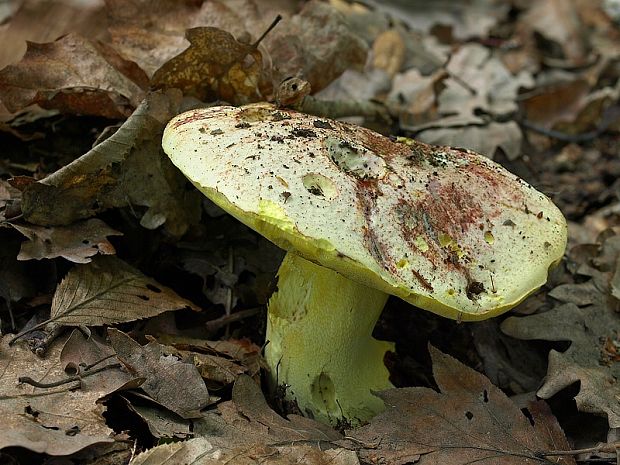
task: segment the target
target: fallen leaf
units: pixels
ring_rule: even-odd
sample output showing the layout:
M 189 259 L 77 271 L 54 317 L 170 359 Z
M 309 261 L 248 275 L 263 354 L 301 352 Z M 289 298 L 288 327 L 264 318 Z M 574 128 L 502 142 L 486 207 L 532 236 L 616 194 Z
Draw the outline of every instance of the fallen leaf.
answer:
M 535 94 L 523 100 L 522 104 L 528 120 L 542 127 L 550 129 L 559 121 L 568 121 L 573 120 L 575 116 L 583 105 L 590 87 L 587 81 L 583 79 L 579 79 L 538 87 Z
M 180 360 L 166 351 L 165 347 L 153 341 L 149 342 L 146 346 L 142 346 L 124 333 L 113 328 L 108 328 L 108 334 L 119 359 L 123 364 L 134 376 L 144 378 L 144 383 L 139 387 L 156 402 L 184 418 L 198 418 L 202 416 L 201 410 L 209 403 L 209 394 L 200 374 L 194 365 Z
M 410 0 L 404 3 L 397 2 L 386 4 L 377 0 L 372 0 L 368 2 L 380 11 L 385 11 L 402 20 L 412 29 L 426 33 L 431 33 L 433 28 L 437 26 L 447 26 L 451 28 L 451 36 L 461 40 L 487 36 L 492 28 L 500 21 L 505 18 L 509 11 L 509 5 L 495 0 L 472 0 L 465 2 L 429 2 L 422 0 Z
M 103 415 L 105 407 L 96 403 L 103 393 L 96 390 L 75 389 L 76 382 L 48 388 L 39 388 L 18 382 L 19 377 L 27 376 L 39 382 L 49 383 L 67 378 L 59 358 L 62 341 L 57 341 L 44 359 L 39 358 L 21 344 L 8 345 L 9 337 L 5 336 L 0 343 L 0 414 L 2 418 L 3 432 L 0 436 L 0 450 L 9 447 L 22 447 L 38 453 L 45 453 L 51 455 L 68 455 L 94 444 L 113 442 L 112 436 L 113 432 L 106 424 Z
M 66 374 L 77 374 L 81 376 L 80 384 L 81 390 L 97 390 L 102 398 L 114 392 L 140 386 L 142 380 L 138 380 L 124 370 L 112 365 L 119 365 L 115 357 L 115 352 L 112 346 L 94 333 L 87 337 L 78 329 L 74 329 L 64 345 L 60 353 L 60 362 Z M 88 367 L 109 368 L 100 372 L 84 377 Z
M 112 235 L 118 236 L 123 234 L 111 228 L 99 219 L 91 219 L 68 226 L 47 227 L 19 224 L 12 224 L 13 227 L 29 239 L 29 242 L 23 242 L 17 260 L 48 259 L 62 257 L 75 263 L 90 263 L 92 255 L 100 254 L 105 255 L 115 254 L 115 249 L 106 237 Z
M 518 108 L 516 101 L 519 89 L 533 86 L 534 82 L 530 72 L 522 71 L 516 75 L 512 75 L 500 60 L 488 48 L 478 44 L 467 44 L 462 46 L 452 55 L 446 69 L 450 77 L 439 76 L 440 87 L 432 82 L 436 100 L 436 106 L 433 110 L 434 120 L 417 126 L 408 127 L 406 120 L 404 126 L 407 130 L 422 131 L 415 136 L 426 143 L 464 147 L 484 154 L 492 158 L 497 149 L 501 148 L 510 160 L 517 158 L 521 151 L 522 136 L 521 129 L 514 121 L 498 122 L 480 118 L 481 113 L 503 118 L 516 112 Z M 426 101 L 430 101 L 430 96 L 426 95 Z
M 272 73 L 274 83 L 277 84 L 286 78 L 292 76 L 299 76 L 309 83 L 314 93 L 324 88 L 347 70 L 362 70 L 366 60 L 368 48 L 364 41 L 347 24 L 343 16 L 329 4 L 315 0 L 306 2 L 298 14 L 284 19 L 273 32 L 265 38 L 265 45 L 273 65 Z
M 346 432 L 357 443 L 370 446 L 359 451 L 361 459 L 370 463 L 380 462 L 385 465 L 400 465 L 415 463 L 420 465 L 463 464 L 472 463 L 494 465 L 537 463 L 541 461 L 540 452 L 570 449 L 561 429 L 546 407 L 539 405 L 529 409 L 530 419 L 498 388 L 492 385 L 486 377 L 430 346 L 434 377 L 440 392 L 429 388 L 419 387 L 392 389 L 378 393 L 386 405 L 386 410 L 371 420 L 370 425 Z M 575 464 L 573 458 L 549 457 L 548 463 Z
M 241 375 L 233 387 L 232 400 L 218 405 L 218 413 L 209 413 L 202 419 L 194 423 L 194 433 L 196 437 L 206 439 L 211 446 L 213 452 L 212 461 L 204 461 L 208 464 L 222 464 L 233 462 L 241 464 L 291 464 L 302 463 L 312 465 L 334 464 L 349 465 L 359 465 L 355 452 L 337 447 L 337 441 L 343 437 L 330 427 L 307 418 L 291 415 L 285 420 L 268 406 L 257 383 L 247 376 Z M 318 446 L 322 443 L 331 444 L 332 448 L 322 452 Z
M 509 160 L 514 160 L 521 155 L 522 134 L 518 124 L 513 121 L 504 123 L 492 122 L 482 126 L 473 125 L 464 127 L 446 127 L 426 130 L 417 135 L 416 139 L 430 144 L 441 145 L 448 145 L 454 147 L 462 147 L 485 155 L 493 160 L 496 149 L 501 149 L 506 155 Z
M 192 430 L 192 423 L 190 419 L 185 419 L 174 413 L 154 406 L 134 404 L 130 403 L 126 398 L 127 404 L 127 408 L 137 414 L 146 424 L 152 436 L 159 439 L 162 438 L 188 439 L 193 436 Z
M 79 4 L 60 2 L 52 0 L 27 0 L 17 3 L 9 4 L 16 10 L 8 22 L 4 17 L 1 21 L 3 27 L 0 30 L 0 43 L 5 44 L 0 50 L 0 69 L 10 64 L 18 62 L 27 49 L 26 41 L 40 43 L 52 41 L 71 32 L 75 32 L 93 38 L 102 38 L 105 34 L 105 15 L 100 0 Z M 5 3 L 0 6 L 5 9 Z
M 516 111 L 518 107 L 515 101 L 520 88 L 528 88 L 533 87 L 534 81 L 530 73 L 523 71 L 516 75 L 512 75 L 499 59 L 491 53 L 490 49 L 478 44 L 467 44 L 460 47 L 452 56 L 447 65 L 447 71 L 453 76 L 443 81 L 445 88 L 438 96 L 439 112 L 444 115 L 457 114 L 470 114 L 481 111 L 495 115 L 507 115 Z
M 163 225 L 173 235 L 182 235 L 200 216 L 200 196 L 195 192 L 186 189 L 187 181 L 174 167 L 161 149 L 161 135 L 166 122 L 179 112 L 180 96 L 177 92 L 149 94 L 128 120 L 113 135 L 73 162 L 39 182 L 31 184 L 24 189 L 22 207 L 24 218 L 31 223 L 44 226 L 67 225 L 92 216 L 105 209 L 131 206 L 134 213 L 141 215 L 141 225 L 149 229 L 154 229 Z M 135 212 L 138 205 L 147 208 L 144 213 Z
M 579 393 L 575 397 L 578 410 L 606 416 L 611 428 L 620 428 L 620 359 L 609 349 L 620 346 L 620 317 L 616 311 L 617 301 L 610 295 L 614 292 L 612 276 L 616 275 L 620 260 L 620 236 L 612 236 L 604 242 L 597 257 L 591 261 L 599 270 L 590 280 L 576 284 L 565 284 L 557 287 L 549 294 L 563 303 L 549 311 L 520 318 L 514 317 L 507 318 L 500 326 L 503 332 L 513 337 L 526 340 L 537 339 L 556 341 L 569 341 L 572 345 L 565 351 L 550 350 L 549 361 L 546 379 L 536 395 L 547 399 L 576 382 L 580 383 Z
M 28 49 L 22 60 L 16 65 L 9 65 L 0 71 L 0 97 L 10 112 L 15 112 L 35 103 L 46 109 L 57 109 L 65 113 L 97 115 L 109 118 L 119 118 L 128 117 L 143 97 L 147 79 L 143 72 L 133 63 L 125 60 L 113 49 L 101 43 L 84 38 L 76 34 L 69 34 L 53 42 L 44 44 L 28 43 Z
M 132 321 L 157 315 L 166 311 L 188 308 L 195 308 L 192 303 L 180 297 L 172 290 L 163 286 L 116 257 L 95 257 L 91 263 L 75 266 L 64 278 L 54 294 L 49 321 L 58 325 L 77 326 L 83 325 L 96 326 Z
M 587 57 L 587 48 L 584 38 L 584 28 L 574 3 L 570 0 L 542 0 L 532 3 L 529 9 L 519 21 L 519 25 L 527 30 L 536 32 L 548 40 L 555 42 L 562 49 L 565 58 L 571 65 L 583 65 Z
M 230 378 L 231 371 L 237 374 L 229 382 L 235 381 L 241 373 L 254 377 L 259 376 L 260 368 L 264 365 L 260 347 L 246 339 L 242 340 L 234 339 L 211 341 L 182 336 L 163 334 L 157 334 L 158 342 L 174 347 L 184 354 L 196 354 L 198 362 L 205 363 L 206 374 L 211 370 L 217 371 L 224 369 L 224 376 Z M 209 375 L 204 378 L 213 379 Z
M 264 99 L 260 86 L 262 67 L 262 56 L 257 48 L 258 44 L 247 44 L 239 42 L 228 32 L 212 27 L 196 27 L 188 30 L 186 36 L 191 46 L 166 63 L 155 72 L 151 80 L 151 86 L 156 89 L 169 88 L 178 88 L 186 95 L 192 96 L 204 101 L 223 100 L 239 105 Z
M 208 440 L 201 438 L 195 438 L 188 441 L 163 444 L 140 453 L 133 458 L 128 465 L 167 465 L 206 464 L 210 463 L 208 452 L 213 449 Z

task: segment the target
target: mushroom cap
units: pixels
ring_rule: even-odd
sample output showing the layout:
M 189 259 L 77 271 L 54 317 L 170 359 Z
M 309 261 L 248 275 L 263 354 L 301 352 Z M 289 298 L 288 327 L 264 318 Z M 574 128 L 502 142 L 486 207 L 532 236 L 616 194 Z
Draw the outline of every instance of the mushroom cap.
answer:
M 190 111 L 171 119 L 163 135 L 163 148 L 176 166 L 211 200 L 280 247 L 360 282 L 401 298 L 417 306 L 454 319 L 480 320 L 505 312 L 546 282 L 549 267 L 562 259 L 567 239 L 566 221 L 557 207 L 544 195 L 488 158 L 464 149 L 431 146 L 409 139 L 391 139 L 362 127 L 281 109 L 265 103 L 239 107 L 222 106 Z

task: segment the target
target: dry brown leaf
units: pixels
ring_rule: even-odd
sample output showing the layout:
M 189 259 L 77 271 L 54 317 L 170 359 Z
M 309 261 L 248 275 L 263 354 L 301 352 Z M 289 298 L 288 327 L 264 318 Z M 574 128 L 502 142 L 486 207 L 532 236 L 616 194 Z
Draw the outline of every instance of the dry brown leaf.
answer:
M 143 403 L 131 404 L 128 399 L 125 399 L 126 403 L 128 409 L 136 413 L 146 424 L 151 435 L 156 438 L 190 439 L 193 435 L 192 428 L 192 420 L 182 418 L 178 415 L 170 411 L 159 408 L 155 405 L 142 405 Z
M 90 264 L 77 265 L 67 274 L 57 289 L 52 302 L 51 315 L 49 321 L 59 325 L 74 326 L 86 325 L 97 326 L 137 320 L 157 315 L 166 311 L 188 308 L 194 308 L 192 303 L 178 296 L 175 292 L 143 274 L 115 256 L 101 257 L 94 258 Z
M 540 126 L 548 129 L 553 128 L 556 123 L 562 121 L 572 121 L 583 105 L 591 87 L 585 79 L 577 79 L 570 81 L 562 82 L 551 85 L 538 88 L 535 95 L 523 100 L 522 104 L 528 120 Z
M 123 118 L 129 116 L 144 96 L 143 88 L 147 81 L 146 75 L 136 64 L 123 59 L 114 49 L 101 43 L 89 40 L 75 34 L 69 34 L 54 42 L 43 44 L 28 43 L 28 49 L 22 60 L 16 65 L 10 65 L 0 71 L 0 98 L 10 111 L 15 112 L 35 103 L 44 108 L 57 109 L 65 113 L 85 114 L 102 116 L 110 118 Z
M 209 461 L 211 453 L 215 452 L 209 441 L 202 438 L 196 438 L 186 441 L 160 445 L 142 452 L 135 456 L 129 463 L 129 465 L 168 465 L 205 464 L 213 463 Z
M 370 463 L 380 462 L 385 465 L 403 465 L 409 463 L 424 465 L 466 464 L 475 463 L 482 465 L 521 465 L 525 463 L 540 463 L 540 451 L 565 450 L 570 448 L 559 425 L 546 406 L 536 405 L 529 410 L 531 420 L 498 388 L 492 385 L 486 377 L 430 346 L 434 377 L 440 392 L 427 388 L 417 387 L 386 390 L 378 394 L 386 403 L 386 411 L 373 418 L 369 425 L 346 433 L 356 441 L 369 447 L 360 451 L 360 457 Z M 574 464 L 573 458 L 549 457 L 549 463 Z
M 231 382 L 236 380 L 241 373 L 254 377 L 259 376 L 260 369 L 264 364 L 261 354 L 261 348 L 247 339 L 234 339 L 211 341 L 176 335 L 164 334 L 157 334 L 158 342 L 174 347 L 182 353 L 190 356 L 194 353 L 199 363 L 206 363 L 205 369 L 207 374 L 211 372 L 218 372 Z M 212 377 L 203 375 L 204 378 L 216 380 Z M 223 374 L 218 370 L 224 370 Z
M 182 361 L 167 351 L 165 347 L 153 341 L 149 342 L 146 346 L 142 346 L 124 333 L 113 328 L 108 328 L 108 334 L 119 359 L 131 374 L 137 377 L 144 378 L 144 383 L 140 385 L 142 390 L 158 403 L 184 418 L 198 418 L 202 416 L 200 410 L 206 406 L 210 400 L 208 391 L 198 371 L 194 365 Z
M 87 337 L 78 329 L 74 329 L 64 345 L 60 353 L 60 362 L 66 374 L 78 374 L 82 375 L 80 386 L 82 390 L 97 390 L 103 397 L 120 390 L 130 389 L 139 386 L 142 382 L 119 367 L 111 365 L 118 365 L 116 358 L 112 357 L 115 353 L 112 346 L 94 333 Z M 100 373 L 87 376 L 82 376 L 86 373 L 84 369 L 91 366 L 96 368 L 109 367 Z
M 18 62 L 26 50 L 26 41 L 40 43 L 52 41 L 70 32 L 75 32 L 88 35 L 91 39 L 104 37 L 105 31 L 105 14 L 100 0 L 79 3 L 65 2 L 60 2 L 53 0 L 26 0 L 18 2 L 4 2 L 0 7 L 13 6 L 16 10 L 8 22 L 1 20 L 3 26 L 0 30 L 0 42 L 3 46 L 0 50 L 0 69 L 10 64 Z
M 62 341 L 57 341 L 44 359 L 38 357 L 21 344 L 8 346 L 9 337 L 4 337 L 0 343 L 0 409 L 3 431 L 0 435 L 0 449 L 7 447 L 22 447 L 40 453 L 55 455 L 68 455 L 94 444 L 112 442 L 111 435 L 113 431 L 107 427 L 103 414 L 106 408 L 96 402 L 104 393 L 96 389 L 75 389 L 76 382 L 48 388 L 38 388 L 18 382 L 18 378 L 27 376 L 39 382 L 48 383 L 67 378 L 59 358 Z
M 130 463 L 130 465 L 182 465 L 198 463 L 202 465 L 300 465 L 360 465 L 355 452 L 339 448 L 335 449 L 321 450 L 310 445 L 299 444 L 274 446 L 274 447 L 257 444 L 251 447 L 230 451 L 214 447 L 209 440 L 202 438 L 197 438 L 187 441 L 161 445 L 137 455 Z
M 284 19 L 271 34 L 266 37 L 265 42 L 273 68 L 273 80 L 276 85 L 289 76 L 298 76 L 309 82 L 313 92 L 317 92 L 324 88 L 347 70 L 361 70 L 366 62 L 367 47 L 363 40 L 347 25 L 342 15 L 334 8 L 326 3 L 314 0 L 305 3 L 299 14 Z
M 573 65 L 582 65 L 587 59 L 587 48 L 584 38 L 584 29 L 573 0 L 540 0 L 531 3 L 531 8 L 521 17 L 520 26 L 526 30 L 537 32 L 547 39 L 554 42 L 562 49 L 565 59 Z
M 359 465 L 355 452 L 335 447 L 338 440 L 342 439 L 341 435 L 330 427 L 307 418 L 291 415 L 286 420 L 268 407 L 258 384 L 247 376 L 241 375 L 233 387 L 232 400 L 218 405 L 219 414 L 209 413 L 205 418 L 194 423 L 194 433 L 196 437 L 206 439 L 212 448 L 214 461 L 205 461 L 206 464 L 222 464 L 229 463 L 254 465 L 263 464 L 279 464 L 290 465 L 301 463 L 312 465 L 340 464 L 345 465 Z M 321 443 L 332 443 L 332 448 L 328 451 L 322 451 L 317 447 Z
M 264 99 L 261 89 L 262 56 L 255 45 L 246 44 L 238 41 L 228 32 L 212 27 L 190 28 L 185 35 L 191 46 L 166 63 L 155 72 L 151 80 L 151 86 L 156 89 L 169 88 L 178 88 L 186 95 L 193 96 L 204 101 L 222 100 L 239 105 Z
M 261 92 L 266 97 L 271 90 L 272 81 L 275 86 L 286 77 L 300 75 L 311 84 L 313 91 L 319 91 L 346 70 L 352 68 L 361 69 L 366 61 L 367 46 L 347 24 L 341 14 L 330 5 L 316 1 L 306 2 L 300 12 L 295 14 L 295 5 L 287 3 L 256 2 L 252 0 L 226 1 L 211 1 L 200 4 L 170 1 L 146 2 L 142 0 L 107 0 L 112 17 L 111 37 L 115 48 L 138 64 L 150 74 L 187 47 L 187 41 L 182 38 L 186 30 L 198 26 L 215 27 L 233 34 L 237 39 L 248 37 L 247 43 L 254 41 L 263 33 L 277 14 L 283 14 L 284 20 L 266 37 L 261 46 L 265 63 L 265 77 L 261 83 Z
M 47 227 L 19 224 L 12 224 L 13 227 L 29 239 L 29 242 L 23 242 L 17 260 L 26 260 L 62 257 L 75 263 L 89 263 L 92 256 L 99 254 L 106 255 L 115 254 L 115 249 L 105 236 L 113 235 L 118 236 L 123 234 L 111 228 L 99 219 L 90 219 L 67 226 Z
M 577 284 L 563 284 L 553 289 L 549 295 L 563 303 L 549 311 L 524 317 L 510 317 L 501 324 L 502 332 L 514 337 L 527 340 L 536 339 L 555 341 L 570 341 L 570 346 L 564 353 L 552 349 L 549 353 L 549 364 L 544 384 L 536 393 L 541 397 L 547 399 L 576 382 L 580 381 L 580 389 L 575 399 L 579 410 L 601 415 L 606 415 L 611 428 L 620 428 L 620 357 L 617 349 L 620 344 L 620 316 L 616 310 L 620 281 L 620 236 L 612 236 L 605 241 L 598 255 L 583 264 L 597 267 L 589 272 L 591 279 Z
M 134 214 L 138 205 L 148 208 L 141 216 L 141 225 L 149 229 L 154 229 L 162 225 L 172 234 L 181 236 L 200 216 L 200 197 L 195 191 L 186 189 L 187 181 L 170 162 L 161 149 L 161 135 L 168 120 L 179 112 L 180 96 L 178 92 L 150 93 L 128 120 L 113 135 L 73 162 L 39 182 L 31 184 L 24 189 L 22 207 L 25 219 L 31 223 L 45 226 L 70 224 L 78 220 L 90 217 L 108 208 L 132 206 Z

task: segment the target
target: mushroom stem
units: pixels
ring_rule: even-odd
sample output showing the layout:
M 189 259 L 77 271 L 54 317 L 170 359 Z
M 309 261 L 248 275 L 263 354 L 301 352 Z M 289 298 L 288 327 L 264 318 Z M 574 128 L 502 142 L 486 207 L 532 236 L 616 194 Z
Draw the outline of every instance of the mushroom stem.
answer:
M 270 298 L 267 331 L 266 361 L 270 368 L 271 387 L 282 387 L 280 393 L 286 400 L 295 402 L 303 414 L 333 425 L 344 424 L 357 425 L 368 420 L 384 408 L 384 402 L 370 392 L 391 388 L 389 373 L 383 362 L 386 351 L 393 350 L 393 343 L 375 340 L 371 334 L 387 299 L 387 294 L 350 280 L 335 271 L 315 264 L 293 253 L 288 253 L 278 271 L 278 289 Z

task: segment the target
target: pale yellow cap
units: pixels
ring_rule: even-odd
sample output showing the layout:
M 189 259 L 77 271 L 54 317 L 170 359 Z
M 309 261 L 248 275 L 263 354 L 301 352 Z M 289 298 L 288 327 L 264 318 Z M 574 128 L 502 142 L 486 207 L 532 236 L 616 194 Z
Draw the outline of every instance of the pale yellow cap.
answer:
M 431 146 L 408 139 L 393 140 L 362 127 L 276 108 L 268 103 L 241 107 L 215 107 L 187 112 L 171 120 L 164 133 L 163 148 L 176 166 L 207 196 L 231 214 L 283 248 L 349 277 L 443 316 L 465 320 L 480 320 L 505 312 L 546 282 L 549 267 L 562 259 L 567 239 L 566 221 L 557 207 L 543 194 L 486 157 L 466 150 Z

